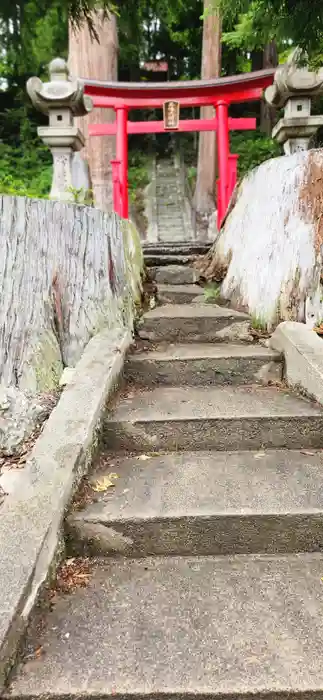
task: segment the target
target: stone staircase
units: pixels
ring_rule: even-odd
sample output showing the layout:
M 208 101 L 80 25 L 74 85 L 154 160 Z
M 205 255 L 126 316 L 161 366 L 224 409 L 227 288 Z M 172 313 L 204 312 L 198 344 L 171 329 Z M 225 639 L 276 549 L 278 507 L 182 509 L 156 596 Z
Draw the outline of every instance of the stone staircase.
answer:
M 102 491 L 96 501 L 70 513 L 66 522 L 66 540 L 70 556 L 89 557 L 90 576 L 86 586 L 74 589 L 70 595 L 56 595 L 52 609 L 29 641 L 29 648 L 38 649 L 19 670 L 9 690 L 11 698 L 57 700 L 61 698 L 101 700 L 111 698 L 229 700 L 273 700 L 323 698 L 323 666 L 321 660 L 323 637 L 323 495 L 322 446 L 323 411 L 318 405 L 287 390 L 283 385 L 262 385 L 263 369 L 273 364 L 281 368 L 281 358 L 264 346 L 221 343 L 221 331 L 246 318 L 243 314 L 213 305 L 176 303 L 158 307 L 145 315 L 140 342 L 128 359 L 124 374 L 128 381 L 107 411 L 102 431 L 101 452 L 92 477 L 101 485 L 113 473 L 119 475 L 114 487 Z M 161 288 L 167 300 L 188 302 L 193 294 L 191 286 Z
M 188 242 L 194 240 L 194 234 L 191 223 L 183 185 L 180 174 L 180 172 L 176 158 L 164 158 L 157 161 L 156 170 L 156 212 L 158 239 L 161 243 L 169 242 L 176 243 L 184 240 Z
M 146 266 L 149 270 L 150 278 L 156 282 L 159 288 L 160 293 L 165 301 L 178 301 L 180 304 L 184 298 L 184 304 L 194 298 L 199 292 L 202 293 L 199 287 L 194 285 L 198 279 L 198 274 L 194 269 L 193 264 L 195 259 L 209 250 L 211 244 L 194 242 L 190 243 L 183 241 L 182 243 L 152 244 L 143 244 L 144 257 Z M 166 292 L 168 296 L 165 297 Z
M 197 276 L 193 269 L 192 264 L 196 257 L 207 252 L 212 244 L 210 240 L 198 240 L 192 227 L 190 205 L 185 193 L 185 186 L 179 156 L 175 155 L 171 157 L 160 159 L 155 166 L 152 177 L 154 194 L 150 194 L 154 203 L 147 207 L 148 229 L 152 232 L 143 243 L 143 247 L 146 266 L 150 268 L 151 276 L 158 284 L 175 285 L 185 285 L 194 284 Z M 174 296 L 176 290 L 171 292 Z

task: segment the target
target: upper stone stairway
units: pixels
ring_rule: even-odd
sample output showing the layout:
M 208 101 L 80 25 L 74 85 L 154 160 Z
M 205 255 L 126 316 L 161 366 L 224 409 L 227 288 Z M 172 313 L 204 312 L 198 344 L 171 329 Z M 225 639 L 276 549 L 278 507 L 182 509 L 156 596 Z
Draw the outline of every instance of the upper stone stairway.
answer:
M 186 198 L 178 161 L 175 157 L 158 159 L 156 166 L 156 218 L 158 237 L 159 243 L 180 243 L 184 240 L 189 242 L 194 240 L 194 233 L 191 222 L 189 208 Z
M 66 518 L 66 553 L 88 571 L 87 583 L 68 594 L 56 594 L 50 611 L 30 635 L 27 656 L 12 681 L 8 695 L 19 700 L 74 700 L 178 698 L 190 700 L 288 700 L 323 700 L 323 647 L 323 493 L 322 446 L 323 412 L 319 405 L 290 391 L 282 380 L 282 358 L 263 345 L 225 342 L 223 332 L 246 320 L 246 314 L 202 302 L 185 303 L 198 294 L 190 285 L 161 283 L 160 292 L 167 303 L 147 313 L 139 332 L 141 337 L 126 362 L 124 385 L 107 410 L 101 433 L 100 452 L 90 479 L 100 492 L 88 491 L 82 508 L 73 508 Z M 113 479 L 118 475 L 113 488 L 104 485 Z
M 159 159 L 156 164 L 152 179 L 154 186 L 150 188 L 150 196 L 154 201 L 147 206 L 148 228 L 152 233 L 143 244 L 146 266 L 150 268 L 151 274 L 158 284 L 186 284 L 194 283 L 196 276 L 191 265 L 197 255 L 204 254 L 209 248 L 212 242 L 198 240 L 192 224 L 192 217 L 191 206 L 186 193 L 179 157 L 175 156 Z

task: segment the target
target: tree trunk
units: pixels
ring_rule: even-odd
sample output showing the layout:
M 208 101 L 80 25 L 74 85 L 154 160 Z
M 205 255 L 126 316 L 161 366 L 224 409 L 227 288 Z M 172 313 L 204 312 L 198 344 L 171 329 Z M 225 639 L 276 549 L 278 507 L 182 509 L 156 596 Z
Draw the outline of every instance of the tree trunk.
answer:
M 196 210 L 201 214 L 210 213 L 214 210 L 215 206 L 216 153 L 216 136 L 215 132 L 201 132 L 199 136 L 199 150 L 198 155 L 197 178 L 194 200 Z M 214 11 L 215 12 L 205 17 L 203 25 L 203 35 L 202 58 L 201 75 L 202 79 L 207 79 L 221 76 L 221 19 L 218 12 Z M 210 118 L 214 117 L 214 107 L 201 107 L 201 118 Z M 204 0 L 204 12 L 209 6 L 209 0 Z
M 74 366 L 91 337 L 103 327 L 111 327 L 111 333 L 131 329 L 136 303 L 140 302 L 140 280 L 142 257 L 139 239 L 133 225 L 93 208 L 45 200 L 36 200 L 20 197 L 0 196 L 0 297 L 0 384 L 17 387 L 24 391 L 35 393 L 52 390 L 57 385 L 63 366 Z
M 312 327 L 323 318 L 322 258 L 321 251 L 323 236 L 323 193 L 322 184 L 323 150 L 312 150 L 272 159 L 263 163 L 248 174 L 239 187 L 234 205 L 208 254 L 200 259 L 196 265 L 203 279 L 221 281 L 221 295 L 233 305 L 248 311 L 260 327 L 270 330 L 282 320 L 305 322 Z
M 262 98 L 260 110 L 260 130 L 267 135 L 271 136 L 272 131 L 276 118 L 276 109 L 270 105 Z M 263 68 L 276 68 L 278 65 L 278 55 L 276 42 L 273 40 L 265 46 L 263 53 Z
M 95 26 L 99 41 L 91 37 L 87 22 L 78 30 L 74 31 L 70 25 L 69 32 L 69 66 L 71 74 L 77 77 L 90 78 L 100 80 L 117 80 L 117 62 L 118 48 L 116 16 L 111 14 L 104 20 L 102 11 L 96 11 Z M 112 177 L 110 161 L 115 157 L 115 137 L 105 136 L 88 138 L 88 125 L 98 123 L 111 123 L 115 118 L 114 110 L 95 108 L 88 116 L 77 118 L 76 122 L 86 138 L 86 145 L 82 152 L 83 157 L 89 165 L 95 207 L 107 212 L 112 211 Z

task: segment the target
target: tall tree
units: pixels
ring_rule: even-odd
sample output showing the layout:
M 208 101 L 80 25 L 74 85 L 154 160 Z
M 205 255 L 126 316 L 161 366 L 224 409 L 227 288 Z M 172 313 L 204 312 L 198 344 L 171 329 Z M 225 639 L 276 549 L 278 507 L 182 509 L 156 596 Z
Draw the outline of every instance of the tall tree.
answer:
M 198 154 L 197 177 L 194 201 L 196 210 L 200 213 L 209 213 L 214 210 L 215 202 L 216 155 L 216 137 L 214 132 L 201 132 L 199 138 L 199 149 Z M 209 6 L 209 0 L 204 0 L 203 40 L 202 47 L 202 58 L 201 75 L 202 79 L 207 79 L 219 77 L 221 72 L 221 18 L 218 8 L 212 12 L 208 12 Z M 201 118 L 212 118 L 214 115 L 214 107 L 203 107 L 201 110 Z
M 118 44 L 116 16 L 111 13 L 107 14 L 101 9 L 91 16 L 91 25 L 84 23 L 78 28 L 70 24 L 69 37 L 69 67 L 72 74 L 85 78 L 94 78 L 100 80 L 117 80 L 118 56 Z M 88 124 L 99 123 L 108 123 L 113 121 L 115 117 L 114 111 L 106 109 L 94 109 L 90 114 L 77 120 L 86 140 L 86 144 L 81 156 L 88 162 L 95 206 L 105 211 L 112 211 L 112 178 L 110 161 L 114 156 L 115 150 L 114 137 L 105 136 L 98 138 L 88 138 Z
M 276 110 L 263 99 L 262 98 L 260 109 L 260 130 L 268 136 L 271 135 L 274 124 L 276 120 Z M 262 68 L 276 68 L 278 65 L 278 57 L 277 42 L 273 39 L 265 44 L 263 52 L 263 57 Z

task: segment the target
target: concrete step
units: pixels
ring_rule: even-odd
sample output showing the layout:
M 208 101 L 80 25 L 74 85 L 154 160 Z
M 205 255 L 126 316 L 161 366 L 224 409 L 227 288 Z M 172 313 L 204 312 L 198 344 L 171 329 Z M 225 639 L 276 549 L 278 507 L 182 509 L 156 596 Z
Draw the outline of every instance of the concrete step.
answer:
M 250 319 L 248 315 L 221 306 L 204 304 L 180 305 L 170 305 L 160 306 L 146 313 L 143 318 L 143 323 L 140 329 L 139 333 L 142 338 L 154 341 L 183 342 L 198 342 L 209 343 L 207 342 L 221 341 L 221 335 L 217 336 L 218 332 L 234 323 Z
M 176 206 L 179 210 L 183 205 L 183 199 L 179 191 L 174 192 L 174 188 L 171 184 L 170 186 L 166 188 L 164 186 L 160 187 L 158 185 L 156 189 L 157 203 L 157 208 L 165 210 L 170 207 Z
M 171 186 L 167 192 L 164 188 L 157 188 L 157 198 L 160 192 L 161 200 L 163 201 L 157 202 L 157 211 L 162 211 L 167 212 L 171 208 L 177 208 L 181 210 L 182 203 L 182 199 L 178 193 L 173 194 L 173 190 Z
M 171 303 L 180 304 L 191 303 L 196 297 L 200 297 L 202 303 L 204 298 L 204 292 L 203 288 L 196 284 L 186 285 L 170 285 L 158 284 L 158 295 L 159 301 L 163 304 Z
M 194 343 L 186 345 L 179 344 L 162 346 L 152 351 L 131 355 L 126 362 L 125 371 L 126 378 L 140 386 L 149 387 L 156 385 L 181 386 L 188 385 L 193 386 L 231 384 L 267 383 L 274 379 L 278 381 L 282 379 L 282 364 L 280 355 L 262 346 L 225 344 L 203 344 Z
M 170 233 L 173 231 L 180 233 L 180 236 L 177 237 L 179 241 L 183 235 L 184 227 L 184 223 L 183 219 L 179 217 L 163 216 L 157 215 L 157 224 L 159 233 L 165 233 L 166 231 Z M 170 239 L 173 240 L 173 239 L 170 235 Z
M 161 214 L 157 214 L 157 222 L 159 229 L 159 231 L 163 231 L 165 229 L 169 231 L 173 228 L 181 230 L 183 238 L 184 228 L 184 222 L 183 217 L 178 215 L 175 213 L 169 212 L 168 215 Z M 171 238 L 170 236 L 170 240 L 174 240 Z
M 169 228 L 162 226 L 163 227 L 158 227 L 158 237 L 160 241 L 166 241 L 166 242 L 171 238 L 173 241 L 180 240 L 183 234 L 183 226 L 179 229 Z
M 135 452 L 211 449 L 228 450 L 271 448 L 319 448 L 322 444 L 323 410 L 314 403 L 274 387 L 244 386 L 223 386 L 214 388 L 200 387 L 162 387 L 144 391 L 134 389 L 120 399 L 114 411 L 110 409 L 107 413 L 102 438 L 106 446 L 117 451 L 129 450 Z
M 190 242 L 181 240 L 177 242 L 158 243 L 151 243 L 143 242 L 142 246 L 144 253 L 148 253 L 157 255 L 170 254 L 184 255 L 191 254 L 203 254 L 207 252 L 211 246 L 211 242 L 192 241 Z
M 179 255 L 170 253 L 166 255 L 158 255 L 150 254 L 146 252 L 145 257 L 145 262 L 147 267 L 163 266 L 176 265 L 181 265 L 183 266 L 191 264 L 196 260 L 196 255 Z
M 71 595 L 56 594 L 54 604 L 40 630 L 30 641 L 30 648 L 39 649 L 21 668 L 7 698 L 11 700 L 57 700 L 61 698 L 80 700 L 109 700 L 115 698 L 150 700 L 154 698 L 183 698 L 199 700 L 240 700 L 249 698 L 275 700 L 322 700 L 323 666 L 322 662 L 323 628 L 322 585 L 323 557 L 318 554 L 282 556 L 256 555 L 245 556 L 185 558 L 175 557 L 114 560 L 94 563 L 88 584 L 75 590 Z
M 323 460 L 321 451 L 305 455 L 303 451 L 276 450 L 264 452 L 205 452 L 171 453 L 142 460 L 137 457 L 113 459 L 113 468 L 119 477 L 113 490 L 109 489 L 99 496 L 98 502 L 86 506 L 85 510 L 71 514 L 66 522 L 66 531 L 70 554 L 92 556 L 118 554 L 131 557 L 158 555 L 228 555 L 246 553 L 281 553 L 323 551 Z M 102 478 L 106 472 L 99 467 L 93 475 L 93 479 Z
M 185 285 L 194 283 L 198 277 L 197 272 L 190 266 L 179 264 L 171 265 L 163 266 L 165 265 L 151 267 L 150 272 L 157 284 Z

